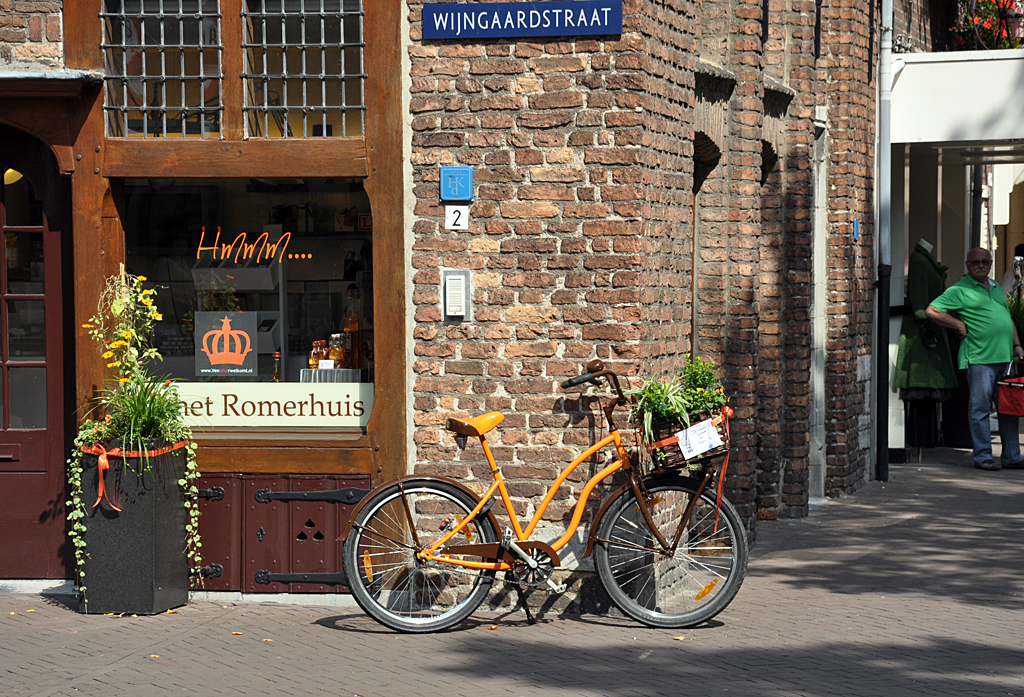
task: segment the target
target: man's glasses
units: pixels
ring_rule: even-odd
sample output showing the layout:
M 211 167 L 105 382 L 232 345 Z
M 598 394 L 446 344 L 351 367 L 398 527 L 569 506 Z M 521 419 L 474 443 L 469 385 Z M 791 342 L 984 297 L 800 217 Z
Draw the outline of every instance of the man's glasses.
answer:
M 993 262 L 990 260 L 967 260 L 967 264 L 971 266 L 990 266 Z

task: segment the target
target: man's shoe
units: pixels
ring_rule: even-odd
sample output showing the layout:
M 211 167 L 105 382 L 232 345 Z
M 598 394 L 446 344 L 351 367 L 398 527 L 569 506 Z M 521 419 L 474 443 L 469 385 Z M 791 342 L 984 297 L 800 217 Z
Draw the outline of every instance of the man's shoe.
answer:
M 1001 466 L 1005 469 L 1018 470 L 1024 469 L 1024 459 L 1017 462 L 1008 464 L 1004 464 Z
M 998 471 L 1002 469 L 1002 467 L 999 463 L 992 460 L 987 460 L 980 462 L 975 462 L 975 467 L 979 469 L 990 471 Z

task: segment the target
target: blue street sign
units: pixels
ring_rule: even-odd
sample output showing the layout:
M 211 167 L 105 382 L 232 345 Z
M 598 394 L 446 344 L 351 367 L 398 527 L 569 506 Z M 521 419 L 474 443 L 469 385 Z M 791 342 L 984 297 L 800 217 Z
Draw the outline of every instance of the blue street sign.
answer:
M 441 166 L 440 171 L 440 200 L 445 201 L 473 201 L 473 168 L 469 166 Z
M 594 35 L 618 35 L 622 33 L 622 0 L 562 0 L 546 2 L 509 2 L 453 4 L 423 4 L 423 36 L 425 40 L 444 39 L 546 37 Z

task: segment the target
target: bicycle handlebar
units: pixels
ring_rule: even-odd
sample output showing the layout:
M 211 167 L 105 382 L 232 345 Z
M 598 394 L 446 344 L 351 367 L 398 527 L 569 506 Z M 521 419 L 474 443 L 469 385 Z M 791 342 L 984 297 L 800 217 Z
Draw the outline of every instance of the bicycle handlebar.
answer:
M 597 382 L 594 378 L 593 374 L 588 372 L 565 381 L 561 383 L 561 388 L 566 389 L 576 386 L 585 382 Z
M 600 378 L 606 378 L 610 383 L 617 395 L 615 402 L 612 407 L 619 404 L 627 404 L 627 399 L 623 393 L 619 383 L 617 374 L 613 371 L 606 368 L 603 362 L 598 358 L 587 363 L 584 367 L 585 373 L 565 381 L 561 383 L 561 388 L 566 389 L 586 382 L 590 382 L 596 385 L 602 384 Z

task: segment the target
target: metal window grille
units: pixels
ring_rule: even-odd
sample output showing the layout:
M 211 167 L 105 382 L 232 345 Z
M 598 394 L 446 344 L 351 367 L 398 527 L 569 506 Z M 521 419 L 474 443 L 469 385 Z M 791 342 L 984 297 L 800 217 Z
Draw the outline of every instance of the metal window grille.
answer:
M 363 61 L 363 13 L 361 0 L 244 0 L 243 16 L 245 26 L 244 65 L 246 132 L 249 137 L 307 137 L 360 136 L 363 131 L 365 105 Z
M 105 109 L 108 135 L 115 137 L 219 137 L 222 107 L 221 17 L 219 0 L 104 0 L 101 16 L 104 32 L 102 48 L 105 56 Z

